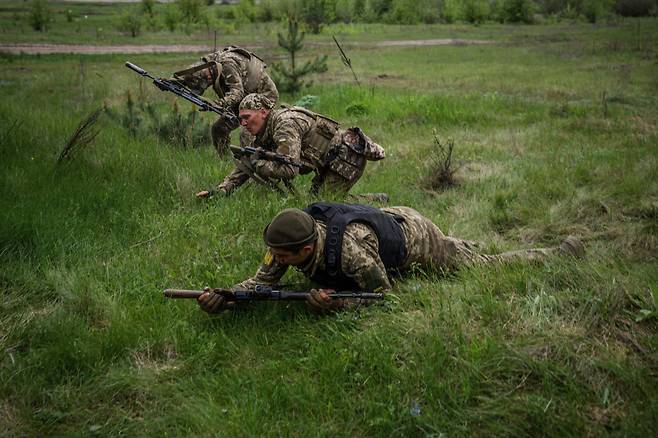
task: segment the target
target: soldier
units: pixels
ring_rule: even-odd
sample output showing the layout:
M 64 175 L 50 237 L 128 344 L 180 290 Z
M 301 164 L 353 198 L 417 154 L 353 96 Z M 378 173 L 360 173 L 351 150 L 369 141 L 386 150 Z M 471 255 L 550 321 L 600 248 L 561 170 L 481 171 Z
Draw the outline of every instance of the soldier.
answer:
M 334 120 L 300 107 L 273 109 L 274 104 L 268 97 L 261 94 L 250 94 L 243 99 L 239 107 L 240 122 L 244 129 L 255 137 L 252 145 L 288 157 L 293 161 L 302 164 L 301 168 L 273 161 L 258 159 L 238 161 L 237 168 L 218 185 L 217 192 L 223 195 L 227 195 L 246 182 L 251 176 L 262 182 L 266 181 L 271 182 L 282 181 L 287 184 L 299 173 L 303 174 L 315 172 L 311 189 L 314 194 L 324 184 L 347 193 L 362 175 L 368 160 L 382 160 L 386 155 L 381 146 L 374 142 L 357 127 L 344 130 Z M 197 193 L 197 197 L 201 198 L 213 195 L 213 191 L 206 190 Z
M 275 104 L 279 96 L 276 86 L 266 71 L 266 64 L 256 55 L 244 49 L 232 45 L 219 51 L 202 56 L 201 61 L 184 70 L 174 73 L 174 79 L 182 83 L 196 93 L 201 95 L 207 88 L 212 87 L 219 98 L 217 104 L 231 113 L 235 116 L 234 121 L 221 117 L 212 125 L 211 134 L 214 147 L 220 155 L 228 151 L 231 131 L 239 127 L 237 116 L 239 104 L 245 96 L 251 93 L 260 93 L 268 97 Z M 250 140 L 249 135 L 241 136 L 241 144 L 249 145 Z
M 304 210 L 287 209 L 278 214 L 265 229 L 263 237 L 268 249 L 261 266 L 253 277 L 240 283 L 239 287 L 252 288 L 257 284 L 276 285 L 289 267 L 293 266 L 307 277 L 328 289 L 312 290 L 306 301 L 312 308 L 322 311 L 336 310 L 354 304 L 353 300 L 333 300 L 328 296 L 335 290 L 359 290 L 369 292 L 381 292 L 391 289 L 389 275 L 403 272 L 414 266 L 446 272 L 454 271 L 462 266 L 501 263 L 516 260 L 542 260 L 553 254 L 565 254 L 582 258 L 585 248 L 579 239 L 569 235 L 558 247 L 521 250 L 492 255 L 481 254 L 473 242 L 444 235 L 436 225 L 416 211 L 408 207 L 392 207 L 379 209 L 369 206 L 354 204 L 314 203 Z M 199 307 L 210 313 L 219 311 L 233 304 L 209 290 L 198 298 Z

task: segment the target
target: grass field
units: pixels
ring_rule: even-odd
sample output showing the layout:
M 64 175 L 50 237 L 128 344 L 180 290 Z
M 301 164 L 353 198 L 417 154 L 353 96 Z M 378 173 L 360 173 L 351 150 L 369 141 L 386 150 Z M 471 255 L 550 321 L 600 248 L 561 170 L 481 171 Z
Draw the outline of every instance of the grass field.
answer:
M 387 149 L 388 159 L 370 166 L 353 192 L 387 191 L 393 205 L 410 205 L 432 219 L 448 234 L 481 241 L 489 252 L 556 244 L 569 233 L 579 235 L 588 246 L 585 260 L 554 259 L 543 265 L 516 264 L 500 268 L 468 269 L 446 278 L 419 271 L 398 282 L 384 305 L 319 318 L 298 304 L 262 303 L 215 317 L 200 312 L 193 301 L 166 301 L 160 292 L 166 287 L 229 286 L 253 274 L 263 254 L 262 229 L 279 209 L 307 205 L 310 177 L 295 181 L 301 195 L 281 199 L 254 186 L 245 187 L 230 198 L 203 204 L 192 199 L 195 190 L 213 185 L 232 168 L 228 159 L 218 160 L 211 148 L 179 149 L 149 135 L 132 138 L 122 125 L 103 115 L 97 139 L 62 165 L 55 160 L 82 117 L 104 104 L 121 111 L 127 91 L 167 107 L 174 100 L 144 82 L 123 66 L 126 56 L 1 56 L 0 113 L 0 290 L 0 436 L 78 435 L 361 436 L 451 435 L 652 435 L 658 422 L 658 305 L 658 115 L 657 20 L 644 19 L 639 29 L 633 20 L 602 26 L 578 24 L 533 27 L 463 26 L 465 35 L 498 41 L 493 45 L 366 49 L 353 45 L 349 51 L 363 86 L 357 88 L 329 45 L 330 67 L 305 94 L 319 95 L 315 110 L 362 128 Z M 440 139 L 454 139 L 459 185 L 441 193 L 424 188 L 435 129 Z M 130 60 L 156 73 L 168 74 L 196 57 L 181 55 L 131 55 Z M 388 39 L 402 28 L 377 26 L 345 31 L 352 42 Z M 450 34 L 461 26 L 420 26 L 403 29 L 407 38 Z M 292 272 L 285 283 L 305 283 Z M 283 95 L 284 103 L 301 97 Z

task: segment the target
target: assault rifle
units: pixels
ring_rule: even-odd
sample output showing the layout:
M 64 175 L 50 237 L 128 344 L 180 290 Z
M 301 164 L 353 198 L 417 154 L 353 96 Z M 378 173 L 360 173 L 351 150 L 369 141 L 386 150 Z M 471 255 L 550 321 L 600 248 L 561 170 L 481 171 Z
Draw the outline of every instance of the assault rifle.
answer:
M 262 176 L 256 173 L 252 162 L 252 158 L 268 160 L 300 168 L 304 167 L 304 165 L 293 160 L 289 157 L 275 152 L 249 146 L 245 147 L 238 147 L 230 144 L 230 148 L 236 160 L 236 166 L 242 171 L 251 177 L 254 181 L 284 196 L 286 192 L 279 186 L 276 180 Z M 294 195 L 295 191 L 291 182 L 287 180 L 282 180 L 282 184 Z
M 250 147 L 252 146 L 240 147 L 230 145 L 230 149 L 235 157 L 254 156 L 258 159 L 262 159 L 276 162 L 300 168 L 305 167 L 304 165 L 291 159 L 287 156 L 260 148 Z
M 298 301 L 305 300 L 309 293 L 301 291 L 288 291 L 275 289 L 271 286 L 257 285 L 253 290 L 241 289 L 230 289 L 218 288 L 212 289 L 212 292 L 219 294 L 225 297 L 227 301 L 288 301 Z M 328 294 L 331 299 L 349 298 L 360 299 L 375 299 L 379 300 L 384 299 L 384 293 L 376 293 L 344 291 Z M 205 291 L 196 290 L 164 289 L 164 296 L 168 298 L 197 298 L 202 295 Z
M 237 117 L 232 113 L 223 109 L 204 99 L 200 96 L 194 93 L 184 86 L 168 79 L 154 77 L 138 66 L 129 62 L 125 62 L 126 66 L 140 75 L 147 77 L 153 80 L 153 84 L 162 91 L 168 91 L 179 96 L 200 107 L 202 111 L 211 111 L 228 120 L 230 123 L 238 125 L 239 123 Z

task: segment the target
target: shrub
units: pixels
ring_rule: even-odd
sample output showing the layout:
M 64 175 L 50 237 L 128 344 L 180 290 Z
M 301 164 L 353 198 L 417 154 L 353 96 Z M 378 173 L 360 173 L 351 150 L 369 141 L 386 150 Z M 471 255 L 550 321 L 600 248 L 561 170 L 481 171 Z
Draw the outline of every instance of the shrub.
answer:
M 489 3 L 484 0 L 464 0 L 462 12 L 464 20 L 470 23 L 476 24 L 481 23 L 489 18 L 490 12 L 490 8 Z
M 173 6 L 169 6 L 165 11 L 164 17 L 164 21 L 165 25 L 170 32 L 174 32 L 180 20 L 179 10 Z
M 501 14 L 500 19 L 502 22 L 519 23 L 524 23 L 529 24 L 534 21 L 533 16 L 536 9 L 536 6 L 532 0 L 504 0 L 501 7 Z
M 46 1 L 47 0 L 33 0 L 30 11 L 29 16 L 29 20 L 30 24 L 35 31 L 46 31 L 51 18 L 51 12 Z
M 589 22 L 594 23 L 600 18 L 608 14 L 612 11 L 613 3 L 609 0 L 585 0 L 583 3 L 583 13 Z
M 142 0 L 142 8 L 143 12 L 147 14 L 152 17 L 153 17 L 154 13 L 154 10 L 155 0 Z
M 142 19 L 141 15 L 135 13 L 130 11 L 125 11 L 121 16 L 117 25 L 118 30 L 124 33 L 129 34 L 133 37 L 136 37 L 141 33 Z
M 617 13 L 623 16 L 645 16 L 649 15 L 652 9 L 656 7 L 656 0 L 617 0 L 615 7 Z
M 202 10 L 204 6 L 201 0 L 177 0 L 177 3 L 180 14 L 181 19 L 187 23 L 197 22 L 200 18 Z
M 455 174 L 462 165 L 455 165 L 453 161 L 454 140 L 450 139 L 444 142 L 440 140 L 435 131 L 434 136 L 434 142 L 428 155 L 429 161 L 429 171 L 425 178 L 425 185 L 432 190 L 444 190 L 454 186 L 458 183 L 455 178 Z
M 452 23 L 462 18 L 462 2 L 459 0 L 445 0 L 441 12 L 441 16 L 443 20 L 447 23 Z

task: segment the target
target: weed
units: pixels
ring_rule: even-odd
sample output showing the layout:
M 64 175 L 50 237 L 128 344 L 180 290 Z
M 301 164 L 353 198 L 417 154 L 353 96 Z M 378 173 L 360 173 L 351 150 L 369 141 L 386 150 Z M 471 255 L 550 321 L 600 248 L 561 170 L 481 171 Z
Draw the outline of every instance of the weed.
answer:
M 429 165 L 428 166 L 429 170 L 426 179 L 426 186 L 431 189 L 441 191 L 453 187 L 458 184 L 455 176 L 456 172 L 461 168 L 461 164 L 456 165 L 453 156 L 455 142 L 452 138 L 445 141 L 440 140 L 435 130 L 434 135 L 434 142 L 428 154 Z
M 100 107 L 92 112 L 80 122 L 76 129 L 67 142 L 57 159 L 57 163 L 61 163 L 65 161 L 70 161 L 75 153 L 86 147 L 92 143 L 100 131 L 94 128 L 100 116 L 104 112 L 104 107 Z

